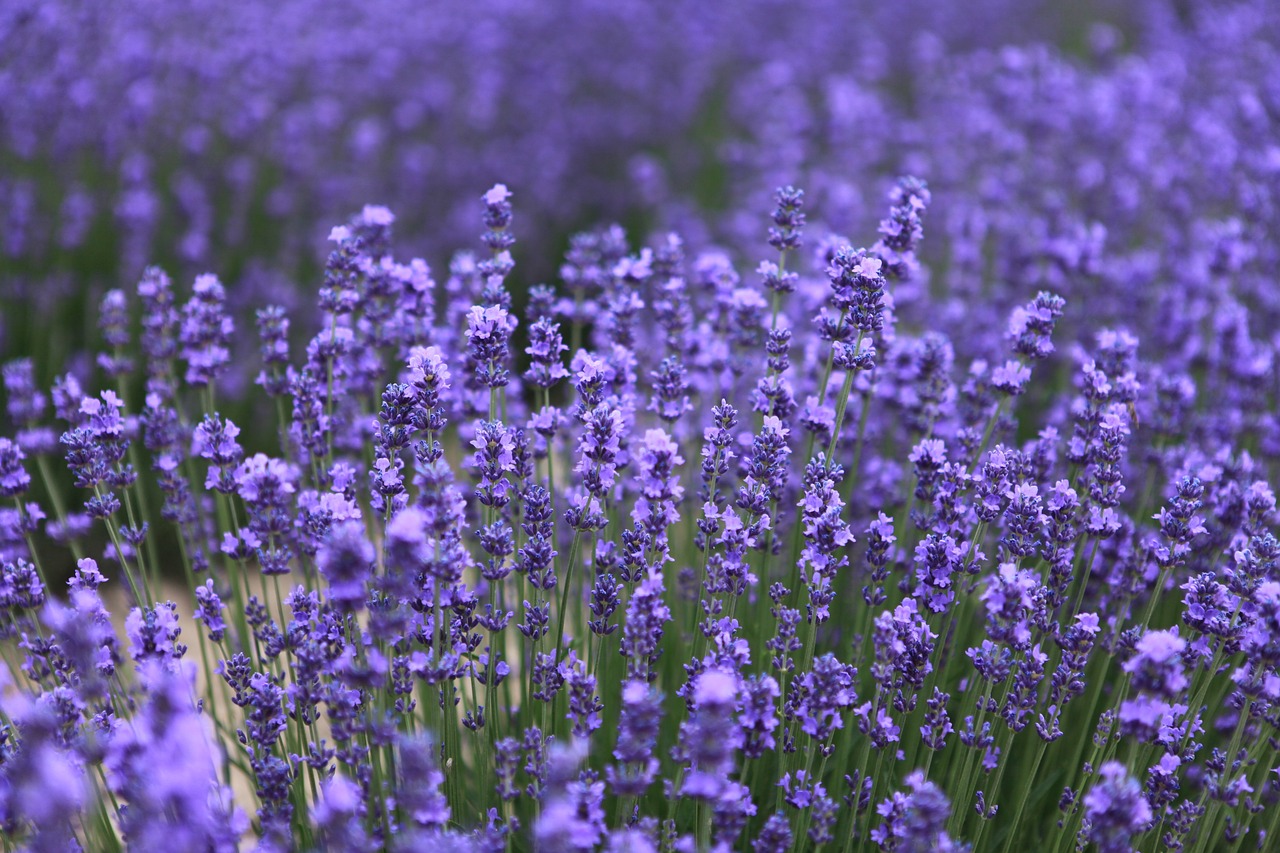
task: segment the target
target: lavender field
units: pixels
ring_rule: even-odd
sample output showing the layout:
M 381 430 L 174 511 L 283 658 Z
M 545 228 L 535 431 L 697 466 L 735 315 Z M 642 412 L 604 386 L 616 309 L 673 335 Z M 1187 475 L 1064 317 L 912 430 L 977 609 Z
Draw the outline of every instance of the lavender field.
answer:
M 1280 850 L 1280 348 L 1280 5 L 1270 1 L 830 0 L 478 0 L 468 3 L 9 0 L 0 13 L 0 846 L 9 851 L 548 851 L 1106 852 Z

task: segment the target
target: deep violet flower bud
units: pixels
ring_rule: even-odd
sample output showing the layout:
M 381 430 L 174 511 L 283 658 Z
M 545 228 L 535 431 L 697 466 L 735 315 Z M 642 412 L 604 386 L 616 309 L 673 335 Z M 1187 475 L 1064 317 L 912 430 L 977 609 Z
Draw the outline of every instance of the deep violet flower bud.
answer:
M 418 406 L 429 416 L 442 406 L 442 396 L 450 387 L 450 372 L 442 350 L 436 346 L 416 347 L 411 350 L 407 365 L 409 383 L 416 390 Z M 432 426 L 429 419 L 424 428 L 438 430 L 442 426 Z
M 577 392 L 578 399 L 573 409 L 573 415 L 578 421 L 583 421 L 588 413 L 603 401 L 606 385 L 613 380 L 615 373 L 613 369 L 604 359 L 580 349 L 572 358 L 570 366 L 573 384 Z
M 1155 556 L 1162 569 L 1183 564 L 1190 553 L 1192 540 L 1207 532 L 1202 517 L 1195 515 L 1196 511 L 1201 508 L 1204 489 L 1200 479 L 1193 477 L 1184 477 L 1178 482 L 1175 495 L 1170 501 L 1156 516 L 1164 542 L 1155 547 Z M 1156 590 L 1157 595 L 1164 590 Z
M 990 578 L 981 597 L 987 612 L 987 634 L 993 640 L 1007 643 L 1015 649 L 1023 650 L 1029 647 L 1031 639 L 1030 614 L 1035 605 L 1035 591 L 1038 586 L 1037 574 L 1029 570 L 1019 569 L 1015 563 L 1002 563 L 995 575 Z
M 851 529 L 843 520 L 844 503 L 837 489 L 838 481 L 828 478 L 809 482 L 801 501 L 804 544 L 799 560 L 806 589 L 809 595 L 808 619 L 819 624 L 827 621 L 830 616 L 830 603 L 834 595 L 833 582 L 837 575 L 849 562 L 844 550 L 855 541 Z
M 789 430 L 779 418 L 772 415 L 767 415 L 763 418 L 760 432 L 753 437 L 750 456 L 747 462 L 747 477 L 749 481 L 764 485 L 769 502 L 780 501 L 788 479 L 787 463 L 792 453 L 788 440 Z
M 583 475 L 583 485 L 589 493 L 599 498 L 607 497 L 615 482 L 618 461 L 625 425 L 622 412 L 616 407 L 605 401 L 587 413 L 579 446 L 580 457 L 574 470 Z
M 1124 765 L 1113 761 L 1103 765 L 1100 771 L 1100 779 L 1083 798 L 1086 818 L 1085 835 L 1087 840 L 1097 845 L 1098 853 L 1129 853 L 1133 836 L 1147 828 L 1152 820 L 1152 811 L 1143 794 L 1140 782 L 1129 775 Z
M 567 660 L 559 664 L 559 673 L 568 692 L 568 717 L 573 723 L 573 733 L 575 737 L 586 739 L 604 723 L 598 713 L 604 708 L 596 694 L 596 678 L 587 671 L 586 663 L 578 658 L 575 651 L 570 650 Z
M 611 573 L 606 573 L 597 577 L 592 589 L 589 606 L 593 619 L 588 621 L 588 628 L 596 635 L 607 636 L 615 632 L 619 625 L 610 622 L 610 618 L 619 607 L 619 585 Z
M 780 694 L 780 686 L 774 678 L 767 674 L 753 676 L 742 682 L 742 698 L 738 721 L 744 738 L 743 750 L 746 757 L 757 758 L 776 747 L 774 734 L 779 724 L 776 701 Z
M 882 261 L 862 249 L 854 249 L 846 245 L 839 248 L 833 258 L 827 272 L 832 293 L 831 300 L 836 309 L 845 313 L 855 328 L 864 333 L 870 333 L 880 330 L 883 324 L 884 279 L 881 271 Z
M 472 445 L 476 450 L 471 459 L 479 475 L 476 491 L 476 496 L 483 505 L 502 508 L 510 501 L 509 493 L 510 485 L 507 474 L 513 472 L 515 467 L 515 437 L 512 430 L 508 430 L 500 420 L 479 422 Z
M 552 546 L 554 522 L 552 514 L 550 493 L 542 486 L 534 484 L 527 487 L 524 493 L 524 516 L 522 522 L 522 530 L 528 539 L 517 553 L 516 570 L 525 574 L 536 589 L 550 589 L 556 587 L 557 579 L 551 568 L 552 559 L 557 553 Z
M 137 293 L 142 304 L 140 343 L 145 354 L 149 390 L 161 393 L 167 401 L 174 393 L 173 361 L 178 353 L 178 335 L 181 319 L 169 277 L 159 267 L 149 267 L 144 272 L 137 286 Z
M 11 562 L 6 560 L 0 567 L 0 610 L 10 611 L 17 610 L 34 610 L 42 606 L 46 600 L 46 591 L 35 566 L 20 558 Z
M 125 621 L 125 630 L 131 646 L 130 653 L 135 662 L 140 666 L 149 661 L 154 661 L 172 669 L 176 667 L 179 660 L 186 652 L 186 646 L 177 641 L 181 631 L 178 618 L 176 604 L 170 601 L 146 608 L 133 607 Z
M 889 575 L 893 546 L 897 539 L 894 533 L 894 520 L 881 511 L 868 527 L 866 558 L 867 564 L 870 569 L 870 577 L 873 585 L 863 587 L 862 592 L 865 603 L 869 606 L 878 607 L 888 599 L 883 585 Z
M 1063 652 L 1061 660 L 1051 676 L 1048 696 L 1045 705 L 1049 716 L 1041 715 L 1037 725 L 1037 732 L 1048 742 L 1062 737 L 1063 732 L 1059 725 L 1066 704 L 1073 698 L 1083 693 L 1085 689 L 1083 677 L 1099 628 L 1099 621 L 1096 613 L 1086 612 L 1077 615 L 1074 622 L 1059 636 L 1058 643 Z
M 756 273 L 760 276 L 767 290 L 781 294 L 791 293 L 795 291 L 799 277 L 796 273 L 782 270 L 775 261 L 762 261 L 756 269 Z
M 876 684 L 886 690 L 905 695 L 912 694 L 923 685 L 925 677 L 932 671 L 931 657 L 937 637 L 920 611 L 916 599 L 908 597 L 891 612 L 886 611 L 876 617 L 874 631 L 875 656 L 871 671 Z

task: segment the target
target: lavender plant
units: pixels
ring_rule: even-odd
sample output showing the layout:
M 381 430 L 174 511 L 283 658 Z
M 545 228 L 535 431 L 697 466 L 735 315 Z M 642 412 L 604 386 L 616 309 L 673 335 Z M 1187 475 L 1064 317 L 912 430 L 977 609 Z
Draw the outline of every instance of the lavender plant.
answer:
M 291 360 L 284 312 L 262 311 L 262 393 L 278 398 L 275 447 L 250 454 L 217 404 L 232 327 L 216 277 L 200 276 L 181 311 L 158 270 L 140 283 L 146 399 L 137 414 L 111 389 L 91 397 L 70 377 L 52 389 L 62 446 L 23 362 L 5 370 L 16 437 L 0 444 L 3 488 L 15 505 L 4 571 L 5 653 L 3 819 L 11 846 L 152 849 L 182 838 L 186 849 L 407 849 L 435 840 L 468 849 L 1016 849 L 1031 843 L 1107 850 L 1239 847 L 1272 834 L 1277 619 L 1275 498 L 1252 454 L 1169 445 L 1131 335 L 1103 331 L 1092 351 L 1078 347 L 1076 397 L 1039 410 L 1019 404 L 1037 372 L 1054 369 L 1056 328 L 1072 306 L 1048 291 L 1011 310 L 1004 341 L 962 381 L 948 339 L 891 327 L 894 286 L 911 283 L 932 197 L 924 182 L 907 177 L 892 191 L 878 242 L 863 250 L 834 238 L 806 257 L 804 194 L 780 189 L 768 242 L 780 257 L 753 288 L 722 253 L 671 254 L 678 241 L 631 248 L 622 233 L 571 302 L 544 288 L 521 325 L 506 284 L 516 265 L 511 193 L 501 184 L 484 195 L 485 261 L 461 261 L 441 294 L 423 261 L 395 261 L 389 211 L 369 208 L 331 234 L 320 323 L 301 360 Z M 104 306 L 106 377 L 128 376 L 127 299 L 117 293 Z M 108 544 L 64 585 L 55 573 L 62 551 L 92 553 Z M 143 517 L 146 476 L 164 496 L 159 516 Z M 30 467 L 41 473 L 56 519 L 34 499 Z M 80 493 L 66 496 L 49 470 L 64 461 Z M 690 333 L 679 334 L 668 313 L 676 287 Z M 513 358 L 527 328 L 527 370 Z M 562 324 L 585 345 L 568 355 Z
M 19 177 L 4 182 L 7 304 L 30 305 L 21 279 L 40 280 L 42 251 L 87 252 L 103 203 L 123 234 L 111 263 L 131 272 L 154 253 L 172 262 L 96 299 L 97 334 L 64 361 L 33 346 L 3 366 L 7 425 L 0 455 L 0 841 L 7 850 L 651 850 L 1118 851 L 1271 849 L 1280 827 L 1280 543 L 1273 481 L 1280 452 L 1275 175 L 1279 14 L 1265 2 L 1212 3 L 1176 19 L 1155 1 L 1087 32 L 1087 58 L 1020 42 L 1015 24 L 982 29 L 1003 4 L 980 3 L 967 25 L 930 10 L 938 33 L 906 38 L 891 12 L 875 11 L 856 56 L 838 36 L 852 12 L 812 0 L 784 12 L 770 4 L 680 4 L 663 44 L 634 44 L 635 73 L 614 66 L 606 79 L 655 101 L 576 100 L 572 136 L 516 129 L 602 61 L 567 51 L 545 76 L 531 75 L 504 47 L 535 31 L 548 52 L 655 14 L 627 2 L 569 25 L 554 13 L 491 4 L 390 30 L 373 46 L 356 26 L 343 58 L 377 57 L 365 77 L 306 73 L 336 48 L 327 18 L 293 33 L 294 51 L 162 52 L 162 21 L 137 26 L 137 50 L 95 48 L 51 75 L 26 62 L 0 77 L 0 92 L 62 93 L 71 104 L 122 91 L 124 114 L 50 113 L 28 94 L 0 122 Z M 718 125 L 719 211 L 679 179 L 707 164 L 643 155 L 628 164 L 648 214 L 569 236 L 561 259 L 547 233 L 600 187 L 566 168 L 595 149 L 668 138 L 703 120 Z M 511 183 L 441 194 L 450 220 L 424 246 L 471 234 L 439 267 L 399 253 L 423 225 L 388 183 L 447 173 L 460 184 L 499 173 Z M 467 107 L 429 155 L 402 140 L 461 96 L 429 87 L 398 97 L 432 47 L 466 57 Z M 229 202 L 156 152 L 229 146 L 260 133 L 261 160 L 231 158 Z M 256 287 L 302 254 L 318 218 L 363 202 L 356 192 L 396 197 L 328 230 L 327 255 L 299 287 Z M 74 154 L 107 163 L 123 180 L 62 187 L 39 199 L 24 169 Z M 0 17 L 0 43 L 38 52 L 60 31 L 58 5 Z M 353 130 L 354 179 L 322 178 L 330 161 L 298 140 L 335 126 Z M 260 202 L 282 223 L 284 250 L 242 269 L 243 237 Z M 165 234 L 160 186 L 173 188 L 182 234 Z M 199 123 L 180 119 L 183 91 L 198 91 Z M 395 20 L 395 3 L 354 13 L 359 20 Z

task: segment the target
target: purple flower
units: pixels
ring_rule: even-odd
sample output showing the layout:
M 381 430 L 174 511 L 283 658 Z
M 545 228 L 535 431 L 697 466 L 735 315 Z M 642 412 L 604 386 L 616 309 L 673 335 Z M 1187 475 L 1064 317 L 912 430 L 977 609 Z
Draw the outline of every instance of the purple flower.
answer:
M 586 739 L 604 723 L 598 714 L 604 708 L 596 694 L 596 678 L 587 672 L 586 665 L 571 649 L 566 660 L 559 664 L 559 673 L 568 691 L 568 717 L 573 723 L 573 733 L 575 737 Z
M 962 552 L 955 540 L 949 536 L 930 533 L 917 545 L 914 558 L 917 583 L 915 594 L 931 612 L 938 613 L 949 610 L 955 599 L 954 577 L 959 569 Z
M 653 395 L 647 407 L 649 411 L 654 411 L 661 419 L 669 424 L 676 422 L 688 411 L 693 408 L 687 393 L 689 387 L 684 366 L 678 356 L 666 356 L 651 374 L 653 381 Z
M 793 836 L 789 821 L 782 813 L 775 813 L 768 818 L 756 839 L 752 843 L 752 848 L 755 853 L 789 853 L 793 848 Z
M 883 326 L 884 277 L 882 271 L 883 261 L 864 249 L 855 250 L 846 245 L 837 250 L 827 271 L 832 290 L 832 302 L 838 310 L 848 313 L 853 326 L 862 334 L 870 334 L 879 331 Z
M 897 792 L 876 806 L 876 813 L 882 817 L 882 823 L 871 831 L 871 837 L 882 850 L 904 853 L 960 853 L 968 848 L 951 839 L 945 830 L 950 814 L 950 804 L 943 792 L 919 771 L 914 771 L 906 777 L 907 791 Z
M 1152 819 L 1152 811 L 1143 794 L 1140 782 L 1129 775 L 1124 765 L 1114 761 L 1104 764 L 1100 770 L 1100 780 L 1085 794 L 1084 801 L 1086 821 L 1084 831 L 1087 840 L 1097 845 L 1100 853 L 1129 853 L 1133 836 L 1147 829 Z
M 225 311 L 225 291 L 220 281 L 212 273 L 197 276 L 193 286 L 193 295 L 184 307 L 179 336 L 182 358 L 187 362 L 186 381 L 195 386 L 206 386 L 218 378 L 226 369 L 230 361 L 229 342 L 235 326 Z
M 991 385 L 1000 392 L 1010 396 L 1019 396 L 1024 392 L 1026 384 L 1031 378 L 1031 369 L 1018 360 L 1009 360 L 994 369 L 991 374 Z
M 289 363 L 289 335 L 290 321 L 283 307 L 272 305 L 257 311 L 256 320 L 260 342 L 260 353 L 264 367 L 255 381 L 269 396 L 276 397 L 283 395 L 288 389 L 287 372 L 280 367 Z
M 1138 641 L 1133 657 L 1124 663 L 1123 668 L 1130 676 L 1133 685 L 1136 689 L 1172 698 L 1186 688 L 1188 681 L 1183 671 L 1182 655 L 1187 643 L 1173 630 L 1147 631 Z
M 434 756 L 436 748 L 432 741 L 422 738 L 401 737 L 399 741 L 399 779 L 398 804 L 415 826 L 423 828 L 442 828 L 449 822 L 451 811 L 447 801 L 440 789 L 445 779 Z
M 181 631 L 178 618 L 176 605 L 172 602 L 165 602 L 153 608 L 132 608 L 125 622 L 125 630 L 130 642 L 130 653 L 135 662 L 140 666 L 149 661 L 153 661 L 173 671 L 186 651 L 186 646 L 176 641 Z
M 1003 563 L 989 582 L 981 597 L 987 611 L 988 621 L 988 636 L 997 641 L 1007 643 L 1015 649 L 1027 649 L 1031 639 L 1030 615 L 1036 603 L 1035 592 L 1038 587 L 1037 576 L 1031 570 L 1019 569 L 1014 563 Z
M 466 336 L 469 347 L 469 355 L 475 366 L 475 380 L 479 385 L 492 388 L 508 385 L 509 373 L 505 363 L 508 357 L 508 341 L 517 321 L 501 306 L 484 307 L 477 305 L 471 308 L 466 317 L 467 325 Z
M 806 218 L 803 212 L 804 200 L 804 191 L 789 186 L 775 190 L 775 208 L 772 216 L 773 226 L 769 228 L 768 239 L 770 246 L 782 253 L 794 251 L 802 246 L 802 234 Z
M 204 624 L 209 634 L 210 639 L 215 643 L 221 642 L 227 628 L 223 615 L 223 604 L 216 590 L 212 579 L 207 579 L 203 585 L 196 588 L 195 593 L 197 605 L 193 618 Z
M 530 344 L 525 351 L 530 357 L 530 366 L 523 376 L 533 385 L 542 388 L 549 388 L 570 375 L 563 363 L 561 354 L 569 348 L 564 345 L 560 332 L 560 325 L 548 317 L 542 316 L 529 327 Z
M 801 730 L 812 737 L 825 755 L 833 746 L 825 742 L 843 727 L 844 712 L 858 701 L 853 685 L 857 670 L 850 665 L 842 664 L 831 655 L 827 654 L 815 660 L 811 671 L 804 674 L 799 680 L 799 690 L 795 703 L 795 714 L 801 722 Z
M 618 763 L 606 768 L 606 777 L 612 790 L 620 796 L 642 796 L 655 779 L 659 769 L 659 761 L 655 753 L 662 714 L 662 696 L 644 681 L 628 680 L 622 686 L 620 716 L 617 742 L 612 754 Z
M 104 295 L 99 308 L 99 326 L 103 334 L 104 343 L 112 350 L 108 353 L 100 353 L 97 360 L 99 365 L 107 376 L 113 379 L 117 379 L 128 374 L 133 368 L 132 360 L 123 352 L 130 342 L 127 298 L 122 290 L 112 289 Z
M 679 471 L 685 460 L 679 453 L 679 445 L 662 429 L 648 429 L 636 454 L 639 464 L 638 477 L 640 492 L 631 513 L 631 518 L 657 540 L 665 541 L 666 529 L 678 521 L 677 507 L 684 495 L 684 487 L 679 484 Z
M 126 840 L 137 849 L 233 849 L 247 828 L 247 821 L 233 804 L 230 788 L 223 787 L 217 779 L 218 750 L 214 731 L 208 721 L 191 703 L 196 681 L 194 668 L 188 666 L 173 672 L 152 664 L 144 672 L 148 699 L 129 725 L 121 726 L 109 742 L 105 763 L 113 792 L 127 807 L 122 825 Z
M 593 772 L 577 772 L 576 768 L 586 757 L 585 745 L 580 741 L 574 741 L 567 747 L 558 746 L 552 750 L 547 766 L 546 781 L 548 789 L 544 795 L 542 813 L 532 830 L 538 849 L 572 850 L 595 850 L 605 834 L 605 815 L 603 805 L 604 783 L 597 780 Z
M 486 245 L 496 254 L 510 248 L 514 243 L 514 237 L 508 232 L 512 219 L 512 210 L 509 200 L 513 195 L 504 184 L 499 183 L 490 188 L 483 196 L 485 207 L 483 221 L 487 231 L 483 238 Z
M 1030 359 L 1037 360 L 1045 358 L 1055 350 L 1050 339 L 1057 322 L 1063 315 L 1065 302 L 1060 296 L 1046 292 L 1040 292 L 1033 301 L 1014 310 L 1010 317 L 1007 334 L 1011 341 L 1015 352 Z
M 51 706 L 44 702 L 31 702 L 16 713 L 12 707 L 6 707 L 7 714 L 14 719 L 21 737 L 19 749 L 5 743 L 6 759 L 0 767 L 0 788 L 3 792 L 5 836 L 19 826 L 30 831 L 25 843 L 33 850 L 73 850 L 80 847 L 73 833 L 73 824 L 87 800 L 89 789 L 83 760 L 60 742 L 58 720 Z M 6 725 L 6 741 L 11 730 Z
M 3 381 L 7 395 L 7 410 L 12 422 L 25 428 L 32 428 L 43 416 L 49 399 L 37 387 L 34 374 L 34 365 L 31 359 L 23 358 L 8 362 L 3 366 Z
M 599 405 L 586 414 L 582 435 L 579 444 L 580 457 L 574 470 L 583 475 L 583 485 L 589 493 L 600 499 L 607 498 L 614 484 L 625 425 L 621 410 L 606 402 Z
M 701 674 L 694 686 L 691 716 L 681 727 L 677 756 L 687 767 L 679 795 L 713 801 L 718 800 L 731 783 L 729 777 L 733 763 L 733 751 L 738 745 L 740 734 L 731 717 L 739 693 L 737 676 L 714 668 Z
M 374 849 L 363 827 L 364 804 L 359 786 L 349 778 L 341 775 L 335 775 L 323 784 L 318 801 L 313 810 L 313 818 L 327 849 L 334 851 L 341 850 L 356 853 L 365 853 Z
M 931 201 L 932 196 L 924 181 L 913 176 L 902 176 L 889 195 L 892 206 L 889 217 L 879 223 L 878 233 L 882 236 L 873 249 L 876 255 L 884 261 L 888 273 L 900 279 L 911 277 L 916 265 L 914 250 L 923 236 L 923 215 Z
M 349 611 L 361 609 L 367 594 L 366 587 L 375 559 L 375 552 L 365 535 L 364 525 L 356 521 L 346 521 L 335 525 L 324 540 L 316 557 L 318 568 L 329 585 L 329 598 L 341 609 Z
M 657 658 L 666 623 L 671 620 L 671 612 L 664 601 L 664 587 L 661 574 L 655 572 L 642 580 L 632 594 L 627 606 L 621 645 L 621 654 L 627 658 L 627 678 L 652 682 L 656 676 L 652 667 Z
M 26 457 L 21 446 L 7 438 L 0 438 L 0 496 L 12 498 L 24 493 L 30 485 L 30 477 L 23 465 L 23 461 Z
M 217 413 L 207 415 L 192 433 L 191 454 L 209 460 L 211 464 L 204 487 L 227 494 L 233 493 L 237 487 L 234 469 L 242 460 L 243 452 L 237 440 L 240 429 L 228 419 L 224 421 Z

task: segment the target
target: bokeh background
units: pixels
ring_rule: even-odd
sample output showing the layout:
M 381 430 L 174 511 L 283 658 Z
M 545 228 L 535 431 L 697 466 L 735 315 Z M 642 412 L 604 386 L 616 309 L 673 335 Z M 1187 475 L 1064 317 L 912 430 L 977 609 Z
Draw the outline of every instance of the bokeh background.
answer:
M 894 177 L 907 171 L 927 179 L 935 196 L 920 286 L 895 295 L 904 329 L 925 318 L 942 329 L 998 329 L 1011 308 L 1045 285 L 1089 306 L 1066 317 L 1066 338 L 1116 323 L 1142 335 L 1144 350 L 1174 371 L 1214 355 L 1187 329 L 1214 322 L 1262 368 L 1276 347 L 1274 264 L 1275 186 L 1280 177 L 1280 15 L 1270 2 L 977 0 L 973 2 L 824 0 L 578 0 L 480 0 L 468 3 L 178 0 L 99 3 L 8 0 L 0 15 L 0 358 L 31 356 L 42 384 L 69 370 L 92 386 L 98 300 L 110 288 L 132 289 L 146 264 L 161 264 L 185 290 L 201 271 L 220 275 L 244 327 L 254 308 L 273 302 L 291 310 L 296 334 L 308 336 L 328 230 L 370 202 L 396 213 L 397 252 L 424 257 L 440 275 L 457 249 L 476 249 L 479 194 L 499 180 L 513 189 L 519 240 L 512 290 L 555 279 L 560 256 L 577 228 L 617 221 L 637 244 L 667 229 L 677 229 L 693 249 L 719 245 L 748 270 L 760 259 L 771 191 L 782 184 L 804 187 L 816 233 L 871 235 Z M 243 334 L 230 394 L 255 375 L 252 334 Z M 952 335 L 959 359 L 977 354 L 983 334 Z M 1208 270 L 1225 268 L 1233 284 L 1225 295 Z M 1251 309 L 1220 311 L 1224 298 Z

